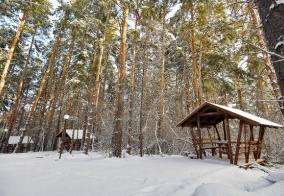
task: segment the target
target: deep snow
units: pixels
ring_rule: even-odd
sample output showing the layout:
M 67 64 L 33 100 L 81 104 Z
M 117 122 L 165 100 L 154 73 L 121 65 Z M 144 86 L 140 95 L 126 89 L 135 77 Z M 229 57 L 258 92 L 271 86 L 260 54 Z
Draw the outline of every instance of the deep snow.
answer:
M 277 180 L 276 184 L 266 180 L 268 174 L 258 169 L 253 169 L 245 170 L 229 164 L 229 160 L 207 157 L 203 160 L 192 159 L 180 156 L 168 156 L 164 157 L 156 156 L 145 156 L 142 158 L 135 156 L 126 156 L 126 158 L 108 158 L 105 156 L 97 153 L 93 153 L 86 155 L 76 152 L 72 155 L 64 153 L 61 160 L 58 160 L 58 152 L 37 152 L 39 153 L 13 154 L 0 154 L 0 196 L 10 196 L 27 195 L 32 196 L 59 195 L 63 196 L 82 195 L 116 196 L 123 195 L 145 195 L 149 196 L 166 195 L 200 195 L 204 196 L 219 195 L 271 195 L 275 196 L 280 195 L 284 195 L 284 173 L 280 172 L 273 172 L 269 177 Z

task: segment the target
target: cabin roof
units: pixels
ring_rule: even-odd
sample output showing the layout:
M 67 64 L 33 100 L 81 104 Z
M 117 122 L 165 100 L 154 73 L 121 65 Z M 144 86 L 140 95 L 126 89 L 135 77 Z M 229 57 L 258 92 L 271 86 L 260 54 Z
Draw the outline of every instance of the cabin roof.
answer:
M 12 144 L 17 144 L 19 142 L 20 136 L 10 136 L 9 138 L 9 142 L 7 143 Z M 30 138 L 32 137 L 24 136 L 24 138 L 22 142 L 23 144 L 28 143 L 29 140 L 29 143 L 33 143 L 33 140 Z
M 225 106 L 212 103 L 208 102 L 205 102 L 185 118 L 181 121 L 179 122 L 177 126 L 180 127 L 197 127 L 198 125 L 198 117 L 197 119 L 198 115 L 200 119 L 200 126 L 204 127 L 209 126 L 214 126 L 224 120 L 226 114 L 228 117 L 228 119 L 237 119 L 241 120 L 247 124 L 257 126 L 263 126 L 275 128 L 279 128 L 284 127 L 281 125 L 273 122 L 266 119 L 262 118 L 241 110 Z

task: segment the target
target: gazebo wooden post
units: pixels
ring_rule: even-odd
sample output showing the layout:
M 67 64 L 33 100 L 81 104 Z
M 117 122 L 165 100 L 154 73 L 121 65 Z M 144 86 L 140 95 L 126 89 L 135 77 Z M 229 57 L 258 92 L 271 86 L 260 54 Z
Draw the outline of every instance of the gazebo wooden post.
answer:
M 190 126 L 190 131 L 192 138 L 193 144 L 197 157 L 198 159 L 199 157 L 199 152 L 198 151 L 196 138 L 194 132 L 194 130 L 192 126 Z
M 225 127 L 225 121 L 223 119 L 223 126 L 224 138 L 225 142 L 227 139 L 227 137 L 226 134 L 227 136 L 226 131 L 226 127 L 225 129 L 226 125 Z
M 218 137 L 218 140 L 221 140 L 221 138 L 218 130 L 216 125 L 214 125 L 214 127 Z
M 227 142 L 228 156 L 230 160 L 230 163 L 233 164 L 232 148 L 231 143 L 230 131 L 229 126 L 228 116 L 229 115 L 225 114 L 225 128 L 227 135 Z
M 250 125 L 250 141 L 253 142 L 254 142 L 254 135 L 253 131 L 254 127 L 253 125 Z M 257 152 L 255 151 L 253 151 L 254 159 L 257 160 Z M 251 145 L 250 146 L 251 148 Z
M 202 159 L 202 142 L 201 133 L 200 118 L 198 114 L 197 121 L 197 123 L 198 127 L 197 125 L 199 140 L 199 158 Z
M 265 127 L 264 126 L 260 126 L 259 133 L 258 141 L 257 154 L 257 159 L 260 159 L 262 147 L 263 140 L 265 129 Z
M 248 163 L 248 151 L 247 140 L 248 142 L 247 137 L 247 128 L 245 125 L 244 130 L 244 140 L 245 144 L 244 142 L 245 148 L 245 163 Z
M 239 126 L 239 130 L 237 138 L 237 142 L 236 147 L 235 157 L 234 164 L 236 165 L 238 164 L 239 152 L 240 143 L 242 132 L 243 123 L 240 119 Z
M 219 158 L 222 158 L 222 151 L 221 153 L 222 149 L 221 151 L 221 145 L 222 144 L 218 143 L 219 154 Z M 218 129 L 216 125 L 214 125 L 214 127 L 218 136 L 218 140 L 222 140 L 221 139 Z
M 254 141 L 253 127 L 253 125 L 250 125 L 250 140 L 253 141 Z

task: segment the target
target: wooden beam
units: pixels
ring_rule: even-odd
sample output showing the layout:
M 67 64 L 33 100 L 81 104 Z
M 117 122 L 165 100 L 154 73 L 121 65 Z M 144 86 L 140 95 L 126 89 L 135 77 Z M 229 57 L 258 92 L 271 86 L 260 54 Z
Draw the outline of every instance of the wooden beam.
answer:
M 226 132 L 225 123 L 225 118 L 223 121 L 223 128 L 224 136 L 224 140 L 227 140 Z
M 259 135 L 258 141 L 257 156 L 258 160 L 259 159 L 261 155 L 262 146 L 263 144 L 263 140 L 265 129 L 265 127 L 264 126 L 260 126 Z
M 221 139 L 218 129 L 216 125 L 214 125 L 214 127 L 218 137 L 218 140 L 222 140 Z
M 197 119 L 197 123 L 198 127 L 197 125 L 199 140 L 199 158 L 202 159 L 202 145 L 201 130 L 200 122 L 200 118 L 198 115 Z
M 190 131 L 192 138 L 193 145 L 197 156 L 198 159 L 199 157 L 198 149 L 197 146 L 196 141 L 196 137 L 194 133 L 193 127 L 190 127 Z
M 253 125 L 250 125 L 250 144 L 251 142 L 250 146 L 251 148 L 251 145 L 254 141 L 254 136 L 253 129 Z M 255 161 L 257 160 L 257 152 L 253 152 Z
M 231 141 L 230 132 L 229 125 L 228 116 L 229 115 L 225 114 L 225 128 L 227 135 L 227 142 L 228 156 L 230 160 L 230 163 L 233 164 L 233 159 L 232 150 Z
M 244 142 L 245 148 L 245 163 L 248 163 L 249 161 L 248 153 L 247 150 L 248 150 L 247 145 L 248 144 L 247 139 L 247 126 L 244 127 L 245 144 Z
M 240 143 L 242 132 L 243 123 L 241 120 L 239 123 L 239 130 L 237 138 L 237 142 L 236 147 L 235 157 L 234 164 L 236 165 L 238 164 L 239 152 Z
M 253 127 L 253 125 L 250 125 L 250 140 L 253 141 L 254 141 Z
M 223 113 L 217 112 L 211 112 L 207 113 L 202 113 L 198 115 L 200 116 L 216 116 L 225 115 Z

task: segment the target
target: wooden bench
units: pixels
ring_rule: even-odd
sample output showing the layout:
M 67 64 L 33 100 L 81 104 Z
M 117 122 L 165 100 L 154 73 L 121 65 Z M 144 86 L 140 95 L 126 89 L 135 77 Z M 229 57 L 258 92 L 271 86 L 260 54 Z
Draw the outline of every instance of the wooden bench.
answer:
M 206 156 L 206 150 L 211 150 L 212 156 L 216 155 L 217 154 L 216 150 L 218 147 L 215 142 L 215 141 L 219 139 L 215 138 L 211 137 L 213 138 L 202 138 L 202 140 L 201 144 L 204 156 Z M 197 139 L 195 140 L 196 144 L 199 144 L 199 140 Z
M 258 141 L 246 141 L 244 142 L 240 142 L 239 150 L 239 154 L 242 153 L 246 154 L 245 155 L 246 162 L 248 162 L 249 158 L 249 154 L 253 151 L 254 159 L 257 160 L 257 154 L 259 146 L 259 145 Z

